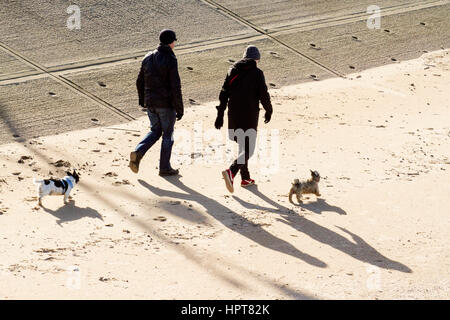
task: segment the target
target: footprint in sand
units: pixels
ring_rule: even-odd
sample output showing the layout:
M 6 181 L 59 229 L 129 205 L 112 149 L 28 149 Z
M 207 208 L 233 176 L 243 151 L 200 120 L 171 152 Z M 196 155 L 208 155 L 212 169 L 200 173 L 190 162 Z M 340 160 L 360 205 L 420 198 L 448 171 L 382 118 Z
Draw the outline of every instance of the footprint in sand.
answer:
M 131 185 L 131 184 L 128 180 L 124 179 L 121 181 L 116 181 L 112 184 L 116 186 L 123 185 Z
M 167 220 L 167 218 L 163 216 L 159 216 L 155 218 L 152 220 L 159 221 L 163 222 Z
M 189 99 L 190 104 L 193 105 L 199 105 L 199 103 L 198 103 L 193 99 Z
M 105 174 L 104 175 L 104 176 L 109 177 L 117 177 L 118 176 L 117 173 L 113 172 L 109 172 Z
M 26 162 L 24 161 L 31 160 L 32 160 L 32 157 L 30 156 L 21 156 L 21 157 L 18 161 L 18 163 L 23 164 Z
M 67 161 L 61 160 L 59 160 L 53 163 L 49 163 L 55 166 L 56 167 L 64 167 L 69 168 L 71 167 L 71 163 Z
M 187 67 L 186 67 L 189 71 L 193 71 L 193 68 L 189 66 Z
M 102 87 L 106 87 L 106 84 L 104 82 L 100 81 L 99 80 L 98 85 Z
M 310 45 L 310 48 L 317 50 L 321 50 L 322 48 L 317 46 L 316 44 L 312 43 L 308 44 Z
M 281 58 L 279 54 L 277 52 L 271 51 L 270 50 L 270 54 L 275 58 L 281 59 L 279 58 Z

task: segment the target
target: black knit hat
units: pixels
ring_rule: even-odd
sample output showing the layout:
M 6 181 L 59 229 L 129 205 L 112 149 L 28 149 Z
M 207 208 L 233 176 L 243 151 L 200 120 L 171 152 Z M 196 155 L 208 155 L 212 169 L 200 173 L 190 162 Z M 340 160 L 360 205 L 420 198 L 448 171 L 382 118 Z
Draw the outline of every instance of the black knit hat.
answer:
M 168 45 L 177 40 L 175 32 L 169 29 L 165 29 L 161 31 L 159 37 L 161 43 L 164 44 Z
M 256 60 L 260 60 L 260 53 L 257 47 L 255 46 L 251 46 L 251 45 L 247 47 L 244 53 L 243 58 L 246 58 Z

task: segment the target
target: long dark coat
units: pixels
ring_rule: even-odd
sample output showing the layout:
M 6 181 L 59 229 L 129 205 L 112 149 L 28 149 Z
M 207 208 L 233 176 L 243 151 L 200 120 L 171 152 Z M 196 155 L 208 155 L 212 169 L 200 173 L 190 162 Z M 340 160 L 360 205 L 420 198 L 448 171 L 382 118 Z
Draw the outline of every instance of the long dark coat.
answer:
M 167 45 L 160 45 L 156 50 L 148 54 L 144 57 L 136 83 L 139 99 L 139 105 L 152 108 L 174 108 L 178 114 L 183 114 L 184 110 L 182 98 L 180 77 L 179 77 L 177 60 L 175 55 L 171 48 Z
M 258 125 L 259 111 L 259 103 L 261 103 L 266 112 L 271 115 L 273 111 L 270 98 L 264 76 L 263 71 L 257 68 L 255 60 L 251 59 L 242 59 L 234 64 L 227 74 L 219 96 L 220 104 L 218 108 L 219 112 L 224 112 L 228 104 L 228 129 L 241 129 L 246 130 L 252 128 L 256 130 Z

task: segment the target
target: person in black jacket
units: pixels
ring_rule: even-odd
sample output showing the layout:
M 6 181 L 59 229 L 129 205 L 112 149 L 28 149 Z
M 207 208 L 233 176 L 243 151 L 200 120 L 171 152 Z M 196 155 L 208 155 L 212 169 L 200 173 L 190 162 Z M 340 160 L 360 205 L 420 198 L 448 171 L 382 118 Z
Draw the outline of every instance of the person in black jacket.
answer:
M 258 124 L 259 114 L 259 105 L 260 101 L 265 111 L 265 123 L 269 123 L 273 111 L 270 98 L 265 80 L 263 71 L 256 67 L 260 59 L 260 53 L 256 46 L 248 46 L 245 51 L 243 59 L 235 63 L 229 71 L 224 82 L 219 96 L 220 104 L 217 108 L 218 114 L 215 123 L 215 128 L 220 129 L 223 125 L 224 112 L 228 104 L 228 120 L 229 138 L 239 143 L 239 156 L 228 169 L 222 172 L 227 188 L 230 192 L 234 192 L 233 185 L 234 177 L 240 171 L 242 180 L 240 186 L 246 187 L 255 184 L 254 180 L 250 178 L 250 174 L 248 168 L 248 160 L 253 155 L 256 144 L 256 132 Z
M 135 151 L 131 152 L 129 167 L 134 173 L 138 173 L 140 161 L 153 144 L 162 136 L 159 172 L 160 176 L 177 175 L 179 171 L 172 168 L 170 164 L 171 153 L 173 144 L 173 135 L 175 120 L 179 120 L 183 117 L 184 110 L 182 98 L 180 77 L 179 77 L 177 60 L 173 50 L 175 45 L 176 37 L 175 33 L 171 30 L 166 29 L 160 32 L 160 44 L 158 48 L 144 57 L 136 84 L 139 97 L 139 105 L 147 109 L 147 113 L 150 121 L 151 130 L 137 146 Z

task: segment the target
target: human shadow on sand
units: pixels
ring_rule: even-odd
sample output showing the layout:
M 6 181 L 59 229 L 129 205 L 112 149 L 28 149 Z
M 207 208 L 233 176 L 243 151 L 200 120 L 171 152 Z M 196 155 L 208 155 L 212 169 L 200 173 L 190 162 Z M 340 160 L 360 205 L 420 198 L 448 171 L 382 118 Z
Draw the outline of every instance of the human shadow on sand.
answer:
M 256 185 L 247 189 L 268 204 L 274 207 L 284 219 L 278 220 L 305 234 L 317 241 L 330 246 L 356 259 L 384 269 L 391 269 L 406 273 L 412 273 L 411 269 L 403 264 L 389 259 L 378 252 L 360 237 L 342 227 L 337 227 L 341 230 L 351 236 L 353 242 L 343 236 L 316 223 L 311 221 L 300 215 L 288 213 L 292 211 L 280 204 L 272 200 L 260 191 Z M 252 204 L 236 197 L 233 197 L 245 206 L 250 207 Z M 262 210 L 274 211 L 274 209 L 258 206 L 257 207 Z M 321 204 L 316 208 L 327 208 L 328 205 Z M 336 212 L 346 212 L 338 208 Z M 325 212 L 330 210 L 321 210 Z M 337 208 L 333 206 L 328 207 Z
M 82 208 L 75 206 L 74 200 L 69 202 L 69 203 L 63 206 L 56 210 L 52 210 L 44 207 L 42 207 L 44 211 L 54 216 L 58 219 L 56 222 L 59 225 L 84 218 L 91 218 L 95 219 L 97 218 L 103 221 L 103 218 L 100 213 L 96 210 L 89 207 Z
M 204 207 L 207 213 L 228 228 L 242 235 L 264 247 L 289 255 L 302 260 L 311 265 L 322 268 L 327 266 L 324 262 L 314 257 L 300 251 L 288 242 L 276 237 L 264 229 L 260 226 L 254 224 L 246 218 L 239 215 L 220 203 L 192 189 L 181 182 L 178 177 L 167 177 L 166 180 L 185 192 L 184 193 L 166 190 L 153 186 L 142 180 L 138 180 L 140 184 L 158 196 L 163 196 L 196 202 L 200 205 Z M 228 222 L 231 220 L 238 221 L 242 221 L 241 225 L 246 224 L 253 226 L 240 228 Z M 174 210 L 170 213 L 176 214 L 175 208 L 168 208 L 168 210 Z

